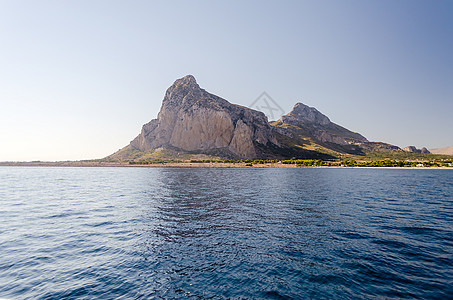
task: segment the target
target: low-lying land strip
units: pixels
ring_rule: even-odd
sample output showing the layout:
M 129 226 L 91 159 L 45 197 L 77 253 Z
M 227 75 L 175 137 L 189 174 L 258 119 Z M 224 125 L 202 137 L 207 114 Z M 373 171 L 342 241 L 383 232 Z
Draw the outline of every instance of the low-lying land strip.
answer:
M 453 159 L 443 159 L 438 161 L 384 160 L 371 160 L 370 161 L 349 159 L 336 160 L 290 159 L 291 160 L 188 160 L 184 161 L 180 160 L 144 160 L 124 162 L 111 162 L 99 160 L 85 161 L 71 161 L 49 162 L 36 161 L 32 162 L 0 162 L 0 166 L 29 166 L 76 167 L 228 167 L 232 168 L 243 167 L 268 168 L 292 168 L 315 167 L 332 167 L 336 168 L 343 167 L 348 167 L 389 168 L 453 168 Z

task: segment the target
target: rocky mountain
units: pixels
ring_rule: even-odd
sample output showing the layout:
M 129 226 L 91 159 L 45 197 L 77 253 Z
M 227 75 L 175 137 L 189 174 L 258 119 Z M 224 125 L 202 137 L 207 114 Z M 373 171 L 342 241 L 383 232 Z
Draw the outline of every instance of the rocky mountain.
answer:
M 302 103 L 297 103 L 291 112 L 286 115 L 282 116 L 280 120 L 272 123 L 272 125 L 280 129 L 276 131 L 293 139 L 289 143 L 307 149 L 314 148 L 320 150 L 331 150 L 339 153 L 356 154 L 361 155 L 367 151 L 386 152 L 401 151 L 400 147 L 378 142 L 370 142 L 363 136 L 357 132 L 353 132 L 345 128 L 330 121 L 330 119 L 315 108 L 307 106 Z
M 344 154 L 364 155 L 369 152 L 403 152 L 399 147 L 381 142 L 370 142 L 363 136 L 334 123 L 330 119 L 315 108 L 299 103 L 295 105 L 292 111 L 277 121 L 269 123 L 264 113 L 245 107 L 233 104 L 200 88 L 193 76 L 189 75 L 175 81 L 167 90 L 158 117 L 143 126 L 140 134 L 127 146 L 106 159 L 125 160 L 144 158 L 153 159 L 160 156 L 162 151 L 170 152 L 178 156 L 191 154 L 230 158 L 270 159 L 283 158 L 332 158 Z
M 225 157 L 246 158 L 254 158 L 263 156 L 261 149 L 269 146 L 278 147 L 279 143 L 275 137 L 264 113 L 241 106 L 232 104 L 227 101 L 200 88 L 193 76 L 189 75 L 175 81 L 175 82 L 166 92 L 158 117 L 143 126 L 141 133 L 130 143 L 130 147 L 143 151 L 160 148 L 165 148 L 204 153 L 214 153 Z
M 453 155 L 453 146 L 450 147 L 442 148 L 429 149 L 430 153 L 435 154 L 452 155 Z
M 415 153 L 422 153 L 427 154 L 431 153 L 428 149 L 424 147 L 420 149 L 418 149 L 414 146 L 408 146 L 402 149 L 402 150 L 406 152 Z
M 353 132 L 330 121 L 328 117 L 321 113 L 315 108 L 307 106 L 302 103 L 296 103 L 291 112 L 286 115 L 282 116 L 276 125 L 285 125 L 283 127 L 296 128 L 304 132 L 304 136 L 308 136 L 322 143 L 332 143 L 344 145 L 348 145 L 352 143 L 361 142 L 365 142 L 368 140 L 358 133 Z

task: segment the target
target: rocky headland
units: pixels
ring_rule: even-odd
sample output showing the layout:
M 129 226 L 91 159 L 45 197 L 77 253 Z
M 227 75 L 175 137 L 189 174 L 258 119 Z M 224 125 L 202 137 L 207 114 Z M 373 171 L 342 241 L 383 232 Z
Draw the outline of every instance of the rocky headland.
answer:
M 203 155 L 216 158 L 235 159 L 330 159 L 348 155 L 364 155 L 368 153 L 430 153 L 426 148 L 418 149 L 412 146 L 402 149 L 396 146 L 381 142 L 370 142 L 362 135 L 334 123 L 326 116 L 313 107 L 297 102 L 291 112 L 283 116 L 277 121 L 269 123 L 265 113 L 232 103 L 201 88 L 191 74 L 177 80 L 167 89 L 157 118 L 143 125 L 140 134 L 121 150 L 107 157 L 104 161 L 136 161 L 140 159 L 153 159 L 157 157 L 170 157 L 179 159 L 193 155 Z
M 166 92 L 158 117 L 143 126 L 141 133 L 130 143 L 130 147 L 143 151 L 161 148 L 167 148 L 185 151 L 211 153 L 227 157 L 253 158 L 262 156 L 256 145 L 266 146 L 271 145 L 278 147 L 279 143 L 273 133 L 272 127 L 270 126 L 264 113 L 241 106 L 232 104 L 227 101 L 200 88 L 193 76 L 189 75 L 175 81 L 175 82 Z

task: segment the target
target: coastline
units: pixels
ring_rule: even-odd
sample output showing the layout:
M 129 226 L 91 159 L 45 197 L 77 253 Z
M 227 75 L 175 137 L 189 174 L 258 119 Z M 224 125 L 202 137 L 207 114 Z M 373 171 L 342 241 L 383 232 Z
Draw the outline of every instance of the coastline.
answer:
M 188 162 L 184 163 L 166 163 L 144 164 L 133 164 L 117 162 L 105 162 L 83 161 L 64 161 L 60 162 L 0 162 L 0 166 L 15 167 L 127 167 L 144 168 L 148 167 L 175 168 L 245 168 L 311 168 L 319 169 L 321 168 L 340 169 L 416 169 L 420 170 L 433 169 L 453 169 L 453 167 L 375 167 L 345 166 L 299 166 L 295 164 L 270 163 L 247 165 L 247 163 L 221 163 L 217 162 L 203 163 Z

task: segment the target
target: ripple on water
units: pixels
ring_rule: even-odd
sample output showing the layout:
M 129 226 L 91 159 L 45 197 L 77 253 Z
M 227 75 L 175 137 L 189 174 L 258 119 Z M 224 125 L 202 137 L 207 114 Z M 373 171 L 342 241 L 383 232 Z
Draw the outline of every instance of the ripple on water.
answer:
M 241 169 L 131 168 L 11 168 L 1 167 L 0 172 L 0 197 L 2 204 L 0 231 L 0 297 L 19 299 L 32 298 L 58 299 L 65 298 L 245 298 L 285 299 L 316 298 L 452 298 L 453 285 L 453 172 L 446 170 Z

